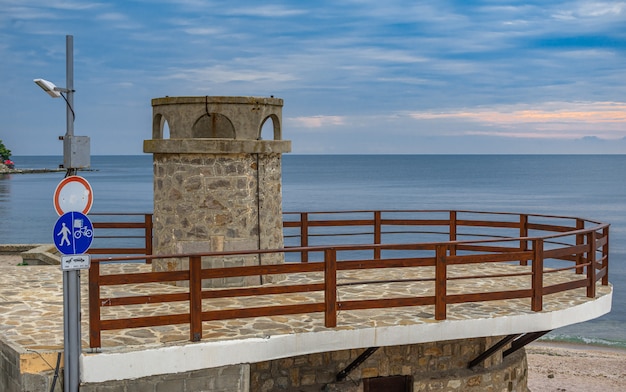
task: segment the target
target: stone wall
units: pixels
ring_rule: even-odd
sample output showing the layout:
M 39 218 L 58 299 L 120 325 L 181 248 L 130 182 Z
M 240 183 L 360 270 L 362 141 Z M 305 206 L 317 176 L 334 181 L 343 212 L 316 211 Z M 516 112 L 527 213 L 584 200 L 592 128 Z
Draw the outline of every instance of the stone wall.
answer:
M 283 244 L 281 182 L 281 154 L 162 154 L 154 153 L 154 254 L 174 254 L 281 248 Z M 282 254 L 203 259 L 203 268 L 213 267 L 275 264 L 283 261 Z M 225 287 L 258 284 L 278 279 L 272 276 L 258 277 L 228 278 L 203 281 L 203 287 Z M 153 264 L 156 271 L 188 269 L 188 259 L 172 259 L 157 261 Z
M 249 392 L 249 365 L 234 365 L 224 367 L 200 370 L 189 372 L 170 374 L 136 379 L 115 381 L 93 384 L 83 384 L 79 387 L 81 392 L 197 392 L 205 391 L 216 392 Z
M 60 255 L 54 244 L 5 244 L 0 246 L 0 255 L 8 255 L 21 258 L 21 264 L 26 265 L 59 265 L 61 260 Z
M 262 127 L 266 120 L 271 119 L 274 130 L 271 140 L 282 140 L 282 108 L 284 103 L 282 99 L 270 97 L 194 96 L 186 97 L 168 97 L 156 98 L 152 100 L 153 114 L 153 140 L 160 139 L 169 139 L 163 132 L 164 121 L 168 123 L 169 131 L 169 138 L 176 139 L 196 140 L 210 138 L 233 138 L 239 140 L 260 140 Z M 229 129 L 225 132 L 224 127 Z
M 500 339 L 500 336 L 387 347 L 380 348 L 340 382 L 335 381 L 336 375 L 357 358 L 365 349 L 345 350 L 305 355 L 251 364 L 245 364 L 134 379 L 81 385 L 81 392 L 96 392 L 100 391 L 115 392 L 189 392 L 193 391 L 236 392 L 322 391 L 363 392 L 364 379 L 402 375 L 412 377 L 413 392 L 481 392 L 485 391 L 504 392 L 527 392 L 527 370 L 526 355 L 523 349 L 503 359 L 500 351 L 472 370 L 466 368 L 468 363 Z
M 25 352 L 0 339 L 0 391 L 5 392 L 30 392 L 51 391 L 54 377 L 54 368 L 58 353 L 52 352 L 41 353 L 31 352 Z M 55 387 L 51 392 L 59 392 L 63 390 L 62 383 L 63 375 L 62 360 L 57 379 L 55 383 Z
M 500 351 L 470 371 L 466 366 L 470 361 L 500 340 L 500 336 L 397 346 L 382 347 L 351 372 L 344 381 L 336 382 L 336 376 L 358 357 L 365 349 L 345 350 L 305 355 L 251 364 L 244 364 L 140 378 L 81 385 L 80 392 L 190 392 L 194 391 L 233 392 L 326 391 L 362 392 L 364 379 L 401 375 L 412 377 L 413 392 L 479 392 L 486 391 L 527 392 L 527 367 L 525 351 L 521 350 L 503 360 Z M 54 374 L 53 368 L 57 353 L 20 352 L 0 339 L 0 392 L 27 392 L 50 391 Z M 54 391 L 62 391 L 62 367 Z
M 503 361 L 501 351 L 487 359 L 484 363 L 471 370 L 467 369 L 468 363 L 501 338 L 478 338 L 462 340 L 436 342 L 421 344 L 385 347 L 380 348 L 363 363 L 350 373 L 344 381 L 335 382 L 336 375 L 357 358 L 365 350 L 347 350 L 307 355 L 253 364 L 250 371 L 251 375 L 250 391 L 259 392 L 271 392 L 301 390 L 311 391 L 318 390 L 356 392 L 363 391 L 363 379 L 401 375 L 413 376 L 413 392 L 428 391 L 453 392 L 470 391 L 507 391 L 527 392 L 527 371 L 525 352 L 521 350 Z

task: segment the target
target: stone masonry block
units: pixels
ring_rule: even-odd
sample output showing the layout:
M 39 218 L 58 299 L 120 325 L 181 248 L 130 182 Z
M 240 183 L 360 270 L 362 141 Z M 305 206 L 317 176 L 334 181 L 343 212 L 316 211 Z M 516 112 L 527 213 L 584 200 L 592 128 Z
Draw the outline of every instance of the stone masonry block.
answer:
M 185 379 L 177 379 L 175 380 L 167 380 L 156 383 L 155 392 L 178 392 L 185 391 Z

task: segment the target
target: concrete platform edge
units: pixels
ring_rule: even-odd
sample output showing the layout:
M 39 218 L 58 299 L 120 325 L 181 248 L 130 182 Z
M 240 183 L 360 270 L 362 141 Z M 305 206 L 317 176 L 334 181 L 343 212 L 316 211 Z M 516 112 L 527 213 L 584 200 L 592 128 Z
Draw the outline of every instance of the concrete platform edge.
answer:
M 609 293 L 590 301 L 562 310 L 489 318 L 462 320 L 447 320 L 425 324 L 343 330 L 335 329 L 326 331 L 221 341 L 192 343 L 180 346 L 132 348 L 125 352 L 105 353 L 83 353 L 80 360 L 81 382 L 94 383 L 176 373 L 246 363 L 252 363 L 300 355 L 347 349 L 380 346 L 388 346 L 480 337 L 487 331 L 493 336 L 549 330 L 594 319 L 611 311 L 612 289 Z

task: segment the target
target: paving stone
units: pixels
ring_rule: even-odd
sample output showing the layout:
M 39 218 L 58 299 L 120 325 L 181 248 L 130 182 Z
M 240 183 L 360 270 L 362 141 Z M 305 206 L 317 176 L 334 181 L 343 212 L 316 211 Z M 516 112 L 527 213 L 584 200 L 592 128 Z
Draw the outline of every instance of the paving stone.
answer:
M 0 340 L 21 350 L 33 352 L 60 352 L 63 346 L 62 273 L 58 266 L 1 266 L 0 274 Z M 339 300 L 368 299 L 433 295 L 433 283 L 414 280 L 434 277 L 434 269 L 417 268 L 340 271 L 338 275 L 339 286 L 337 292 Z M 326 330 L 322 313 L 204 322 L 203 327 L 203 341 L 239 339 Z M 462 292 L 513 290 L 530 288 L 530 276 L 493 278 L 488 275 L 502 275 L 517 272 L 530 272 L 532 267 L 504 264 L 475 264 L 470 267 L 448 266 L 448 276 L 482 275 L 485 279 L 459 280 L 449 284 L 450 288 Z M 339 311 L 337 329 L 350 330 L 383 326 L 435 323 L 433 306 L 415 306 L 401 308 Z M 189 344 L 189 325 L 173 325 L 166 326 L 108 331 L 102 333 L 102 351 L 111 352 L 127 350 L 132 346 Z M 447 305 L 447 316 L 449 320 L 502 317 L 513 314 L 532 314 L 529 298 L 475 303 Z M 323 292 L 293 294 L 204 300 L 203 310 L 228 309 L 283 304 L 323 302 Z M 102 318 L 109 319 L 139 315 L 150 315 L 188 312 L 188 302 L 102 308 Z M 159 293 L 185 293 L 189 288 L 156 283 L 119 287 L 105 287 L 100 290 L 102 298 L 131 295 L 145 295 Z M 546 296 L 543 300 L 544 312 L 564 309 L 590 301 L 586 296 L 586 288 L 581 288 Z M 89 332 L 88 317 L 88 274 L 83 272 L 81 284 L 83 350 L 88 351 Z M 152 271 L 151 265 L 135 264 L 111 264 L 102 266 L 102 274 L 128 274 Z M 551 285 L 585 278 L 570 271 L 561 271 L 544 275 L 544 285 Z M 308 284 L 322 282 L 322 274 L 311 273 L 290 275 L 284 280 L 275 284 Z M 611 293 L 611 286 L 597 285 L 597 298 Z M 359 281 L 375 282 L 356 286 L 344 284 Z M 415 281 L 396 282 L 402 279 Z M 164 384 L 162 388 L 173 388 Z

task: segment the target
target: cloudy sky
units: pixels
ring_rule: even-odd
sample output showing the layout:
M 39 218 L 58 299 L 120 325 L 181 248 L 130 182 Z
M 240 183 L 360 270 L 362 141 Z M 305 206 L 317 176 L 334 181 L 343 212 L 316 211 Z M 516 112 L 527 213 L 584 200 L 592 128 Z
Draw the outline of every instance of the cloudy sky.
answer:
M 398 0 L 276 1 L 144 0 L 132 1 L 46 0 L 0 0 L 0 138 L 15 155 L 62 155 L 62 145 L 56 138 L 65 132 L 65 107 L 62 99 L 51 99 L 33 83 L 33 78 L 44 78 L 60 86 L 65 86 L 65 35 L 74 36 L 75 134 L 90 136 L 92 154 L 142 154 L 142 142 L 151 136 L 151 98 L 167 96 L 221 95 L 240 96 L 273 96 L 283 98 L 283 137 L 293 141 L 293 153 L 343 154 L 512 153 L 626 153 L 626 1 L 488 1 L 402 1 Z

